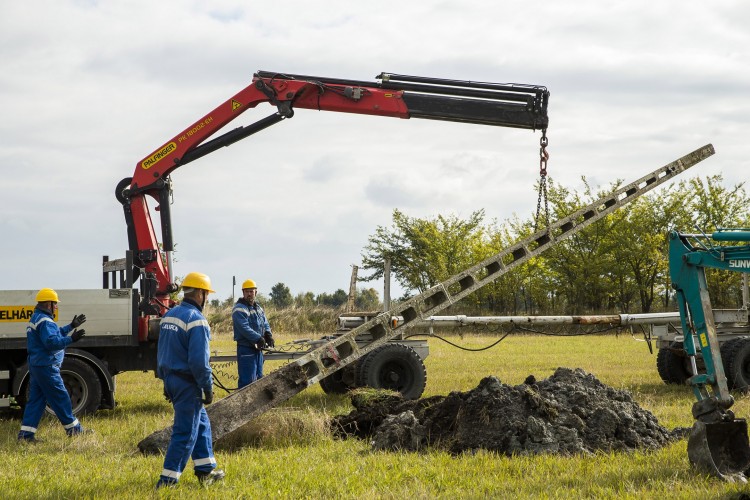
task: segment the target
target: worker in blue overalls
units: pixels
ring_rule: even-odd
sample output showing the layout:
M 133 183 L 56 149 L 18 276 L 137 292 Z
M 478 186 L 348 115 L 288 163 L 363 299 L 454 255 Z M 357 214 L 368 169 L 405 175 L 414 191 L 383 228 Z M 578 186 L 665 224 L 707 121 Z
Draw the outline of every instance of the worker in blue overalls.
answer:
M 201 273 L 192 272 L 186 275 L 181 284 L 184 296 L 181 304 L 169 310 L 163 317 L 160 323 L 157 357 L 157 375 L 163 380 L 165 397 L 172 403 L 175 412 L 171 438 L 164 460 L 164 465 L 156 488 L 176 485 L 189 459 L 192 458 L 196 477 L 202 484 L 210 484 L 225 477 L 224 471 L 216 468 L 216 461 L 213 454 L 211 426 L 204 406 L 213 402 L 212 371 L 209 362 L 210 327 L 202 312 L 209 294 L 213 292 L 209 277 Z
M 54 321 L 58 307 L 59 298 L 54 289 L 43 288 L 36 295 L 37 303 L 27 329 L 27 344 L 29 375 L 29 398 L 24 409 L 21 429 L 18 435 L 18 441 L 35 443 L 41 441 L 36 438 L 37 428 L 47 405 L 52 409 L 64 428 L 68 436 L 81 434 L 85 431 L 73 413 L 71 401 L 61 376 L 60 369 L 63 362 L 65 347 L 81 339 L 85 334 L 85 330 L 76 328 L 86 321 L 85 315 L 75 315 L 71 323 L 61 328 Z
M 234 339 L 237 343 L 237 360 L 238 364 L 239 388 L 246 386 L 263 376 L 263 348 L 275 346 L 270 326 L 263 309 L 256 301 L 257 289 L 256 283 L 251 279 L 246 279 L 242 285 L 243 297 L 238 300 L 233 308 L 232 314 Z

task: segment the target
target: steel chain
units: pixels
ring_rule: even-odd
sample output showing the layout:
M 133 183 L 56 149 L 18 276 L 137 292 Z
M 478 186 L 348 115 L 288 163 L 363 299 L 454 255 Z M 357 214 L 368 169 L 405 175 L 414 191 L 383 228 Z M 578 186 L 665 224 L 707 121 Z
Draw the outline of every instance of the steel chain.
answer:
M 540 158 L 540 176 L 538 197 L 534 231 L 538 231 L 539 221 L 541 210 L 542 200 L 544 200 L 544 211 L 545 227 L 549 232 L 549 212 L 548 203 L 547 180 L 547 163 L 549 158 L 549 154 L 547 150 L 548 143 L 548 139 L 546 135 L 546 129 L 543 129 L 541 138 L 540 139 L 540 148 L 539 152 Z

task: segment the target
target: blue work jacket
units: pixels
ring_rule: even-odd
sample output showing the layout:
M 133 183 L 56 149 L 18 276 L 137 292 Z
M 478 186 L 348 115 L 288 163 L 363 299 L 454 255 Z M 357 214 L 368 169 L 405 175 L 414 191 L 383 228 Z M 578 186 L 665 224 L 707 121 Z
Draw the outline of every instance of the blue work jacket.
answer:
M 72 339 L 66 335 L 73 329 L 71 325 L 66 325 L 61 328 L 54 322 L 52 312 L 36 307 L 27 327 L 27 348 L 29 364 L 33 366 L 42 366 L 61 365 L 64 358 L 64 348 L 72 343 Z
M 233 307 L 232 313 L 234 340 L 239 344 L 254 346 L 266 331 L 270 331 L 270 325 L 265 315 L 263 308 L 256 302 L 251 305 L 243 298 L 240 298 Z
M 192 377 L 200 388 L 205 392 L 210 392 L 212 388 L 212 370 L 209 363 L 210 357 L 209 343 L 210 339 L 210 327 L 199 306 L 189 299 L 184 299 L 181 304 L 169 310 L 161 320 L 157 356 L 157 375 L 163 379 L 170 373 L 176 373 L 182 376 Z

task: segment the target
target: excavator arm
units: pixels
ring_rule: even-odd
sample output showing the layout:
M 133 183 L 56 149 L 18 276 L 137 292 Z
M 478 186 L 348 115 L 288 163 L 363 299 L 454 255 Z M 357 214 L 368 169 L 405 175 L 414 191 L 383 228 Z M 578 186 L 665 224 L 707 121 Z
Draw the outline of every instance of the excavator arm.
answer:
M 144 299 L 140 307 L 142 314 L 161 316 L 171 304 L 169 294 L 177 290 L 172 269 L 173 241 L 170 208 L 172 189 L 170 174 L 176 169 L 216 150 L 234 143 L 294 115 L 296 108 L 401 118 L 419 118 L 529 129 L 546 129 L 548 125 L 547 111 L 549 92 L 541 86 L 451 80 L 382 73 L 376 77 L 380 82 L 367 82 L 258 71 L 248 86 L 170 139 L 137 163 L 133 176 L 122 180 L 116 187 L 116 196 L 123 206 L 127 225 L 129 245 L 136 267 L 135 279 L 141 278 L 141 288 Z M 266 102 L 276 107 L 274 113 L 250 125 L 237 128 L 212 138 L 217 132 L 246 111 Z M 158 202 L 162 236 L 160 244 L 147 204 L 148 196 Z
M 688 440 L 688 455 L 691 462 L 699 469 L 709 474 L 731 481 L 745 481 L 744 473 L 750 466 L 750 447 L 747 424 L 744 419 L 737 419 L 729 408 L 733 405 L 734 400 L 728 390 L 705 273 L 705 268 L 750 272 L 750 231 L 729 229 L 715 232 L 709 237 L 702 234 L 682 234 L 672 230 L 669 235 L 669 262 L 670 278 L 676 294 L 684 336 L 684 347 L 691 364 L 692 375 L 689 380 L 696 398 L 692 411 L 695 421 Z M 698 373 L 696 359 L 696 338 L 705 366 L 705 373 Z M 714 245 L 711 240 L 719 242 L 745 242 L 745 245 Z

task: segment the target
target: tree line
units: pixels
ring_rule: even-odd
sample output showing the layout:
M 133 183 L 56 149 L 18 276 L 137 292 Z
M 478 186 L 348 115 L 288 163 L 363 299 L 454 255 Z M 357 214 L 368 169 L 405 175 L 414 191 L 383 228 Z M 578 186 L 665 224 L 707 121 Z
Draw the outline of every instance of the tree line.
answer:
M 464 314 L 489 315 L 539 315 L 562 314 L 646 313 L 674 309 L 674 300 L 668 273 L 668 230 L 673 229 L 689 233 L 704 232 L 708 234 L 719 228 L 750 226 L 749 198 L 742 183 L 729 187 L 724 186 L 721 174 L 702 178 L 693 178 L 674 183 L 637 199 L 532 259 L 466 298 L 451 308 Z M 451 215 L 439 215 L 429 218 L 410 217 L 396 208 L 390 227 L 378 226 L 370 237 L 362 255 L 362 269 L 370 273 L 359 279 L 366 282 L 383 277 L 383 261 L 390 258 L 392 277 L 410 294 L 420 293 L 535 232 L 535 217 L 521 218 L 516 215 L 500 224 L 495 221 L 485 222 L 485 210 L 477 210 L 464 219 Z M 568 189 L 548 179 L 548 200 L 551 220 L 557 220 L 619 188 L 622 183 L 618 182 L 597 191 L 583 177 L 583 192 Z M 709 289 L 714 307 L 738 307 L 741 303 L 741 273 L 708 270 Z
M 268 297 L 258 294 L 257 300 L 262 304 L 279 309 L 321 307 L 325 307 L 342 310 L 348 301 L 348 293 L 341 288 L 332 293 L 323 292 L 316 294 L 310 291 L 300 293 L 293 295 L 289 287 L 282 281 L 273 286 Z M 354 298 L 354 310 L 359 311 L 374 311 L 380 309 L 382 306 L 378 292 L 373 288 L 358 288 Z M 212 305 L 216 307 L 223 306 L 227 307 L 232 305 L 234 299 L 230 297 L 222 303 L 218 299 L 212 300 Z

